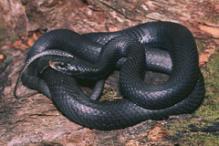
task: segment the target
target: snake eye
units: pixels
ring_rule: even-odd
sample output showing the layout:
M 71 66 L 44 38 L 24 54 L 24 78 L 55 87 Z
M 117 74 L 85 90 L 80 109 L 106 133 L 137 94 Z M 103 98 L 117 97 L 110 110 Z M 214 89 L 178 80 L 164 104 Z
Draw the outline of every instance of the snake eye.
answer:
M 62 70 L 67 69 L 68 64 L 67 66 L 67 64 L 63 62 L 53 61 L 49 61 L 49 67 L 51 67 L 53 69 L 58 70 Z
M 66 68 L 67 66 L 65 63 L 61 62 L 58 64 L 57 63 L 57 67 L 62 68 Z

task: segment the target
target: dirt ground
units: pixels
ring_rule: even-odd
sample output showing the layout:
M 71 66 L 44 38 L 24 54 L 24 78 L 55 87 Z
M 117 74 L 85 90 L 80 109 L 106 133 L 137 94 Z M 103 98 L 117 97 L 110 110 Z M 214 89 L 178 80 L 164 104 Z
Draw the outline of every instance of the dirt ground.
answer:
M 70 1 L 66 0 L 0 0 L 0 6 L 1 10 L 0 15 L 0 145 L 3 146 L 163 146 L 184 145 L 215 146 L 219 145 L 218 140 L 219 136 L 219 48 L 219 0 L 123 0 L 119 1 L 113 0 L 74 0 Z M 202 106 L 192 115 L 187 115 L 175 116 L 163 121 L 155 121 L 149 120 L 125 129 L 105 132 L 101 131 L 88 129 L 69 121 L 59 113 L 50 100 L 46 97 L 22 86 L 19 87 L 18 93 L 24 97 L 18 100 L 13 97 L 13 91 L 17 77 L 22 66 L 27 48 L 31 46 L 37 39 L 41 35 L 47 31 L 58 28 L 66 28 L 71 29 L 79 33 L 83 33 L 101 31 L 114 31 L 126 28 L 141 23 L 158 20 L 165 21 L 171 21 L 183 24 L 191 30 L 195 37 L 199 51 L 200 57 L 200 66 L 205 78 L 206 88 L 207 91 L 205 100 Z M 115 78 L 111 77 L 107 83 L 104 96 L 117 97 L 114 86 Z M 165 79 L 164 75 L 156 74 L 149 76 L 154 81 Z

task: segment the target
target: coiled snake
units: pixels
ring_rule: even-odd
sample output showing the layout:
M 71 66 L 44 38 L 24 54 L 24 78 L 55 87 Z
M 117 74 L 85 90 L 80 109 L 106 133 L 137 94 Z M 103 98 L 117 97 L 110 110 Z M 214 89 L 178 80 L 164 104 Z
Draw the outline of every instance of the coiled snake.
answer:
M 37 90 L 50 98 L 61 113 L 69 119 L 86 127 L 103 130 L 110 130 L 123 128 L 134 125 L 145 120 L 150 119 L 158 120 L 173 115 L 192 113 L 200 106 L 204 98 L 205 91 L 203 78 L 198 65 L 198 54 L 196 45 L 193 37 L 190 31 L 185 27 L 179 24 L 171 22 L 160 22 L 150 22 L 142 24 L 117 32 L 105 32 L 82 34 L 82 35 L 66 29 L 59 29 L 48 32 L 38 39 L 28 52 L 24 69 L 21 78 L 23 84 L 28 87 Z M 104 81 L 115 69 L 119 69 L 120 73 L 119 82 L 119 87 L 121 94 L 124 98 L 112 101 L 97 101 L 102 91 Z M 169 78 L 165 83 L 158 85 L 149 85 L 144 83 L 144 76 L 145 70 L 151 70 L 168 74 Z M 90 97 L 83 92 L 75 79 L 98 81 Z

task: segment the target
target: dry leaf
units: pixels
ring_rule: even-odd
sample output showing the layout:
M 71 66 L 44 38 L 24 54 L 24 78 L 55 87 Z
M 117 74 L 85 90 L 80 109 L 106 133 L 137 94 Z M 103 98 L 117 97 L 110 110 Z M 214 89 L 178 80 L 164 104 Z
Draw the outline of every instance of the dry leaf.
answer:
M 16 40 L 12 45 L 13 48 L 19 49 L 23 51 L 27 49 L 28 47 L 28 45 L 24 43 L 20 40 Z
M 215 7 L 215 9 L 218 13 L 219 11 L 219 4 L 216 4 Z
M 215 49 L 214 47 L 211 47 L 207 49 L 202 52 L 199 56 L 199 65 L 201 66 L 207 63 L 211 55 L 212 57 L 213 53 L 214 55 Z
M 13 48 L 19 49 L 23 51 L 30 47 L 34 44 L 41 34 L 42 33 L 37 32 L 35 32 L 29 37 L 24 37 L 21 41 L 20 39 L 15 41 L 12 45 Z
M 139 142 L 135 140 L 130 140 L 124 145 L 127 146 L 139 146 Z
M 35 40 L 33 38 L 29 38 L 27 41 L 27 45 L 30 46 L 32 46 L 34 44 Z
M 148 140 L 153 141 L 157 141 L 162 140 L 166 138 L 168 134 L 166 130 L 162 125 L 158 123 L 158 124 L 155 125 L 148 133 Z
M 0 53 L 0 63 L 1 63 L 5 60 L 6 56 L 5 55 Z
M 29 36 L 27 42 L 27 44 L 30 46 L 28 47 L 32 46 L 41 35 L 41 33 L 37 32 L 33 33 L 30 38 Z
M 213 27 L 215 26 L 200 25 L 199 24 L 199 28 L 200 30 L 205 32 L 209 34 L 213 37 L 215 38 L 219 38 L 219 26 L 217 27 L 218 26 Z

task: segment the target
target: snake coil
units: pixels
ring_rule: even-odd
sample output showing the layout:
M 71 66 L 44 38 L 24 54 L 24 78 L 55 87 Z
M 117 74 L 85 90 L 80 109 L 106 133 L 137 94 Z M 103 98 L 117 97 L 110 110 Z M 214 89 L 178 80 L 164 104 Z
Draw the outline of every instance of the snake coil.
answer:
M 198 53 L 194 38 L 189 30 L 185 27 L 177 23 L 157 21 L 159 22 L 150 22 L 138 25 L 121 31 L 113 32 L 103 32 L 83 34 L 81 35 L 68 29 L 59 29 L 48 32 L 41 36 L 30 49 L 27 55 L 25 65 L 21 75 L 22 84 L 30 88 L 36 90 L 49 97 L 53 102 L 59 111 L 70 120 L 86 127 L 103 130 L 108 130 L 119 129 L 134 125 L 148 119 L 158 120 L 173 115 L 193 113 L 202 103 L 205 94 L 204 81 L 198 65 Z M 119 88 L 123 99 L 111 101 L 98 101 L 103 89 L 104 80 L 116 69 L 120 71 L 119 83 Z M 144 83 L 144 73 L 151 70 L 164 73 L 169 75 L 169 79 L 165 83 L 158 85 L 149 85 Z M 78 79 L 96 81 L 97 83 L 90 96 L 86 95 L 79 86 L 77 81 Z

